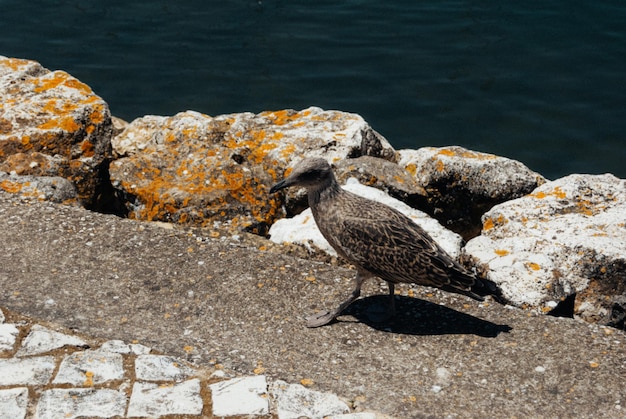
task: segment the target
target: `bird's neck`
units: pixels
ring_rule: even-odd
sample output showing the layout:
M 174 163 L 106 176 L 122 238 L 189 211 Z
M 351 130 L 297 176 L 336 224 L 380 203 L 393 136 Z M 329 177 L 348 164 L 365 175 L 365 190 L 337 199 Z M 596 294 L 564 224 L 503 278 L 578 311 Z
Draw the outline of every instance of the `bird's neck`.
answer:
M 309 205 L 313 210 L 322 200 L 331 199 L 342 192 L 342 190 L 335 177 L 333 175 L 325 182 L 316 186 L 316 187 L 308 189 L 308 199 Z

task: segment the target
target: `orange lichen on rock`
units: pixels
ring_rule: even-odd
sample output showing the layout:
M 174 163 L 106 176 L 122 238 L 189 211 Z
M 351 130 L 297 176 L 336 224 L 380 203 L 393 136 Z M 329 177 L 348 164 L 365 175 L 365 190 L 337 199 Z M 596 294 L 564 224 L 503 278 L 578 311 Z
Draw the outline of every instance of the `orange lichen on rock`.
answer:
M 499 256 L 505 256 L 511 253 L 509 252 L 511 251 L 504 249 L 495 249 L 494 252 Z
M 541 269 L 541 266 L 538 264 L 533 262 L 529 262 L 525 265 L 532 270 L 537 271 Z
M 557 198 L 558 199 L 565 199 L 567 195 L 561 188 L 557 186 L 551 191 L 547 192 L 539 191 L 531 194 L 529 195 L 537 199 L 543 199 L 549 196 L 552 196 Z
M 8 180 L 4 180 L 0 182 L 0 188 L 7 192 L 12 193 L 17 193 L 21 191 L 23 187 L 23 184 L 17 182 L 13 182 Z
M 485 153 L 476 152 L 458 147 L 454 147 L 452 148 L 444 148 L 440 150 L 437 154 L 451 157 L 458 157 L 475 159 L 486 160 L 492 160 L 497 158 L 497 156 L 491 154 Z
M 483 226 L 483 230 L 487 231 L 492 229 L 497 225 L 503 225 L 505 224 L 509 221 L 505 219 L 503 215 L 499 215 L 495 220 L 493 218 L 489 217 L 484 221 Z
M 22 67 L 32 63 L 32 61 L 27 60 L 23 59 L 13 58 L 8 58 L 0 60 L 0 64 L 1 64 L 8 67 L 13 71 L 17 71 Z

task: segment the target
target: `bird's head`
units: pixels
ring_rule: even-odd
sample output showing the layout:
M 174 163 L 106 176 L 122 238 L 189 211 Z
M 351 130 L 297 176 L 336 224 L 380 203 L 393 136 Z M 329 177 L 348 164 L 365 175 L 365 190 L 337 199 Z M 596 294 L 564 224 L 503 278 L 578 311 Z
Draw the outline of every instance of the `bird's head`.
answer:
M 273 193 L 285 188 L 292 186 L 299 186 L 307 188 L 308 190 L 322 188 L 331 183 L 334 178 L 332 170 L 328 162 L 322 158 L 306 158 L 298 163 L 294 168 L 290 175 L 281 181 L 272 186 L 269 193 Z

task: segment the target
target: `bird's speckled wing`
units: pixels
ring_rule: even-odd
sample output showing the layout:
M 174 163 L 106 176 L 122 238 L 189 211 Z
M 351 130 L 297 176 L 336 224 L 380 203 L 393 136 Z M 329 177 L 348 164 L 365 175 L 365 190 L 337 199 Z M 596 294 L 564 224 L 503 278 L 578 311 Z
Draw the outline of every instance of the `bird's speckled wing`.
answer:
M 360 202 L 363 206 L 348 213 L 344 212 L 337 225 L 337 229 L 333 232 L 334 240 L 350 261 L 387 281 L 413 283 L 440 288 L 450 287 L 468 291 L 474 283 L 472 276 L 443 250 L 433 240 L 424 230 L 403 214 L 383 204 L 361 198 L 357 201 L 352 200 L 352 204 Z

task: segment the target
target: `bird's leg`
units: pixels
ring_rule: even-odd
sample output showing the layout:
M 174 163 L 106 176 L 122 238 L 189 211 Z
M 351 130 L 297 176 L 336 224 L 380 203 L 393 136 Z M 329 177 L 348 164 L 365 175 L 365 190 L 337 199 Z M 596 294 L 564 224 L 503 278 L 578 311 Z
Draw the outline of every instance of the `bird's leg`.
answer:
M 313 328 L 328 324 L 341 314 L 341 312 L 360 296 L 362 283 L 370 276 L 359 271 L 358 271 L 354 280 L 355 284 L 355 288 L 346 300 L 345 300 L 335 309 L 331 311 L 319 313 L 308 317 L 307 320 L 307 327 Z
M 389 296 L 388 317 L 390 318 L 394 316 L 395 316 L 395 287 L 394 283 L 390 282 L 388 282 L 389 292 Z

